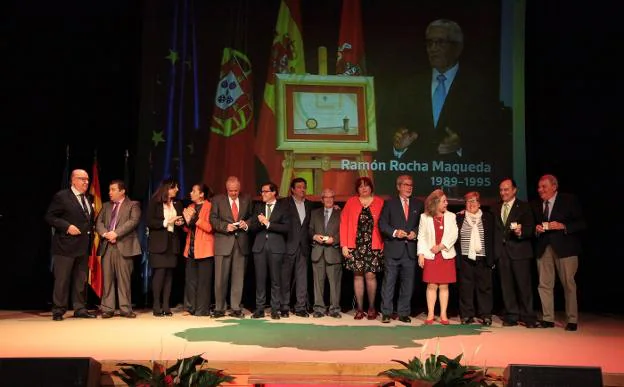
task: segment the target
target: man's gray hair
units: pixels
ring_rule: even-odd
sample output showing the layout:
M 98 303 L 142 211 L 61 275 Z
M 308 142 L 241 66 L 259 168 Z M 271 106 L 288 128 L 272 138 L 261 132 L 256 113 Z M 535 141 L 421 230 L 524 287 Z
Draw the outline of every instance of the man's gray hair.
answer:
M 444 28 L 448 31 L 449 35 L 449 40 L 453 42 L 463 43 L 463 34 L 460 26 L 456 22 L 446 19 L 438 19 L 428 24 L 426 31 L 426 35 L 428 35 L 431 28 L 434 27 L 439 27 Z

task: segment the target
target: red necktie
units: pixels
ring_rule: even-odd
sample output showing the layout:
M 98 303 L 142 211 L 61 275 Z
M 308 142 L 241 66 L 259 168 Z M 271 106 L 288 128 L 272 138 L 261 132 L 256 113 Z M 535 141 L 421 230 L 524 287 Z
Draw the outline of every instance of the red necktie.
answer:
M 232 201 L 232 212 L 233 218 L 236 222 L 238 220 L 239 214 L 238 208 L 236 204 L 236 201 Z
M 113 208 L 112 211 L 111 220 L 109 226 L 109 231 L 111 231 L 115 230 L 116 225 L 117 221 L 119 207 L 119 203 L 118 202 L 114 202 Z
M 402 199 L 403 201 L 403 208 L 406 221 L 408 220 L 409 214 L 408 203 L 407 199 Z

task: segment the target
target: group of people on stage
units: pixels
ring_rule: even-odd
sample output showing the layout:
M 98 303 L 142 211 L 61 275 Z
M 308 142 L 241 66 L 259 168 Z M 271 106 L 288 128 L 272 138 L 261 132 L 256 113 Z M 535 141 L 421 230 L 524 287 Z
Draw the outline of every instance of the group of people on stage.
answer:
M 465 194 L 465 208 L 456 214 L 449 211 L 447 197 L 441 189 L 435 189 L 423 202 L 413 196 L 413 177 L 401 174 L 396 181 L 397 195 L 385 201 L 375 194 L 372 180 L 362 176 L 355 181 L 355 195 L 349 198 L 342 209 L 335 203 L 335 192 L 328 187 L 322 191 L 320 209 L 306 198 L 307 181 L 299 177 L 291 180 L 289 197 L 278 199 L 278 187 L 269 181 L 260 187 L 261 202 L 254 204 L 248 195 L 242 195 L 239 179 L 232 176 L 225 181 L 226 194 L 214 196 L 210 188 L 201 183 L 193 185 L 190 194 L 191 204 L 186 207 L 177 199 L 179 188 L 175 180 L 164 180 L 148 203 L 145 222 L 149 229 L 149 261 L 152 271 L 153 316 L 171 316 L 170 301 L 173 273 L 181 253 L 185 259 L 184 310 L 188 314 L 218 318 L 226 315 L 229 295 L 229 316 L 243 319 L 242 296 L 248 255 L 252 252 L 255 271 L 255 303 L 251 318 L 263 318 L 268 301 L 271 319 L 288 318 L 291 312 L 300 317 L 342 317 L 340 304 L 342 268 L 353 272 L 353 286 L 356 302 L 355 319 L 377 320 L 376 299 L 378 273 L 383 272 L 380 308 L 382 324 L 395 318 L 404 323 L 411 322 L 411 300 L 419 265 L 426 288 L 427 315 L 424 324 L 434 324 L 436 304 L 439 304 L 439 324 L 448 325 L 449 285 L 458 282 L 461 324 L 475 324 L 477 317 L 485 327 L 492 324 L 493 294 L 493 269 L 497 269 L 500 279 L 505 313 L 502 317 L 504 327 L 522 323 L 528 328 L 555 326 L 553 293 L 556 272 L 564 288 L 567 331 L 576 331 L 578 320 L 575 277 L 580 249 L 579 232 L 586 228 L 578 200 L 572 195 L 558 192 L 558 181 L 553 175 L 543 175 L 538 182 L 539 199 L 529 204 L 517 198 L 517 186 L 513 179 L 501 180 L 499 187 L 501 201 L 488 211 L 482 210 L 479 191 Z M 126 196 L 124 181 L 114 180 L 109 185 L 110 202 L 105 203 L 97 218 L 87 192 L 89 177 L 85 170 L 74 170 L 71 175 L 71 188 L 57 192 L 49 207 L 45 220 L 55 229 L 52 245 L 54 264 L 53 320 L 63 320 L 71 288 L 74 317 L 95 318 L 85 307 L 85 289 L 90 242 L 95 231 L 100 237 L 99 253 L 102 262 L 103 290 L 100 309 L 102 318 L 114 317 L 117 290 L 120 316 L 134 318 L 130 292 L 133 257 L 141 253 L 137 230 L 141 217 L 140 205 Z M 532 265 L 536 257 L 543 317 L 539 321 L 533 307 Z M 308 298 L 308 266 L 310 262 L 313 275 L 314 302 L 310 309 Z M 329 284 L 329 306 L 325 302 L 324 291 L 327 280 Z M 186 243 L 181 246 L 178 230 L 186 232 Z M 291 305 L 291 290 L 296 301 Z M 214 290 L 215 306 L 211 308 Z

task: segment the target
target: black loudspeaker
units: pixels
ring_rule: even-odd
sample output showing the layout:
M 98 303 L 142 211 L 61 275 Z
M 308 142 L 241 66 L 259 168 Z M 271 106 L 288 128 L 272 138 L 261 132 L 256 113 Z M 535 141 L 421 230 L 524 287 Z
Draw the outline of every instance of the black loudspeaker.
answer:
M 101 376 L 101 364 L 97 361 L 91 358 L 0 358 L 0 387 L 96 387 L 100 386 Z
M 510 364 L 505 370 L 505 378 L 508 382 L 507 387 L 603 387 L 601 368 L 597 367 L 552 366 Z

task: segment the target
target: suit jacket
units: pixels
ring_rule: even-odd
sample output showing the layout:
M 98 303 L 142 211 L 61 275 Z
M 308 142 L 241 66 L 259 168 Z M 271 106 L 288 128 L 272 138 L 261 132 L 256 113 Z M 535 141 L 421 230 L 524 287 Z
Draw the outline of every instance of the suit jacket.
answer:
M 408 233 L 414 231 L 417 237 L 420 215 L 423 210 L 423 203 L 419 200 L 415 198 L 410 198 L 408 202 L 408 217 L 406 220 L 403 208 L 403 204 L 399 196 L 397 196 L 385 201 L 379 220 L 379 227 L 384 240 L 384 257 L 400 258 L 407 246 L 409 259 L 416 259 L 417 243 L 417 238 L 411 241 L 406 238 L 400 239 L 393 236 L 394 230 L 401 229 Z
M 296 205 L 292 196 L 280 200 L 284 201 L 290 218 L 290 228 L 287 239 L 287 254 L 295 254 L 298 247 L 304 256 L 309 257 L 311 241 L 309 235 L 309 230 L 310 218 L 313 204 L 310 200 L 304 200 L 305 218 L 302 224 Z
M 531 209 L 528 203 L 516 198 L 514 203 L 510 211 L 505 224 L 502 221 L 501 214 L 502 202 L 497 203 L 492 209 L 494 218 L 494 251 L 496 260 L 500 259 L 506 251 L 511 260 L 525 259 L 529 259 L 533 258 L 532 238 L 535 228 L 535 223 Z M 514 232 L 510 227 L 512 221 L 522 225 L 522 232 L 520 236 L 516 236 Z
M 194 253 L 194 258 L 197 259 L 212 257 L 215 255 L 215 241 L 214 230 L 210 220 L 211 209 L 212 205 L 210 201 L 206 200 L 202 205 L 195 224 Z M 190 249 L 191 239 L 191 230 L 187 225 L 184 228 L 187 234 L 184 252 L 184 256 L 188 258 Z M 189 207 L 195 208 L 197 204 L 191 203 Z
M 94 212 L 92 200 L 88 194 L 84 194 L 90 209 L 90 215 L 86 216 L 82 206 L 77 198 L 71 189 L 63 189 L 55 194 L 49 206 L 45 216 L 46 222 L 55 229 L 51 247 L 52 254 L 68 256 L 81 256 L 89 253 L 90 243 L 92 238 L 94 218 Z M 70 225 L 76 226 L 82 233 L 74 237 L 66 232 Z
M 484 233 L 484 250 L 485 255 L 484 259 L 487 266 L 491 267 L 495 264 L 494 253 L 494 247 L 493 243 L 494 237 L 493 235 L 494 231 L 494 217 L 489 211 L 482 211 L 482 221 Z M 461 213 L 456 215 L 458 229 L 459 231 L 456 247 L 457 252 L 463 255 L 461 248 L 461 231 L 465 218 L 465 213 Z
M 436 256 L 430 250 L 436 243 L 434 218 L 424 212 L 420 216 L 420 221 L 418 229 L 418 240 L 417 251 L 418 255 L 422 254 L 427 259 L 433 260 Z M 450 211 L 446 211 L 444 214 L 444 233 L 441 242 L 446 248 L 441 251 L 443 259 L 451 259 L 456 256 L 455 245 L 458 236 L 458 232 L 456 219 L 456 215 Z
M 227 195 L 219 194 L 212 199 L 212 208 L 210 214 L 210 221 L 213 226 L 215 233 L 215 255 L 224 256 L 231 255 L 235 243 L 237 243 L 241 251 L 244 255 L 249 254 L 249 239 L 248 232 L 240 228 L 233 232 L 227 232 L 227 225 L 235 222 L 239 220 L 243 220 L 249 225 L 252 209 L 252 204 L 249 196 L 239 196 L 239 219 L 234 220 Z
M 555 201 L 551 210 L 549 221 L 556 221 L 565 225 L 565 230 L 549 230 L 543 233 L 537 235 L 536 250 L 536 257 L 541 257 L 547 245 L 551 245 L 557 255 L 562 258 L 572 256 L 577 256 L 582 252 L 580 236 L 580 232 L 586 229 L 587 226 L 582 214 L 582 209 L 575 195 L 557 192 Z M 543 219 L 543 201 L 539 199 L 531 203 L 534 216 L 536 220 L 536 224 L 540 224 L 546 219 Z
M 286 253 L 286 239 L 290 226 L 290 221 L 288 211 L 283 200 L 277 200 L 271 212 L 268 229 L 258 221 L 257 217 L 261 214 L 265 214 L 266 203 L 262 202 L 257 204 L 253 212 L 250 223 L 250 227 L 251 231 L 256 233 L 254 242 L 252 248 L 252 253 L 257 253 L 261 252 L 267 243 L 270 247 L 272 253 Z
M 126 197 L 121 204 L 118 210 L 117 221 L 115 231 L 117 234 L 116 244 L 121 254 L 125 257 L 129 257 L 136 256 L 141 254 L 141 248 L 137 233 L 137 228 L 141 218 L 141 211 L 139 202 L 133 201 L 130 198 Z M 109 202 L 105 202 L 96 220 L 96 231 L 100 236 L 107 232 L 111 221 L 112 215 L 113 203 Z M 98 255 L 103 256 L 110 243 L 105 238 L 101 238 L 98 250 Z
M 340 223 L 341 209 L 333 209 L 326 228 L 324 224 L 324 208 L 312 209 L 309 225 L 309 235 L 310 241 L 315 234 L 333 237 L 334 241 L 333 245 L 321 244 L 313 241 L 311 255 L 311 261 L 314 263 L 320 261 L 322 254 L 327 264 L 337 264 L 342 262 L 342 255 L 340 249 Z
M 148 248 L 149 252 L 158 254 L 163 253 L 168 249 L 169 238 L 167 228 L 163 225 L 164 217 L 163 203 L 157 201 L 152 199 L 148 205 L 146 220 L 146 224 L 149 229 Z M 179 238 L 173 238 L 172 252 L 176 254 L 180 254 L 180 243 Z M 183 206 L 181 202 L 177 200 L 173 200 L 173 205 L 176 210 L 178 216 L 181 216 L 183 211 Z

